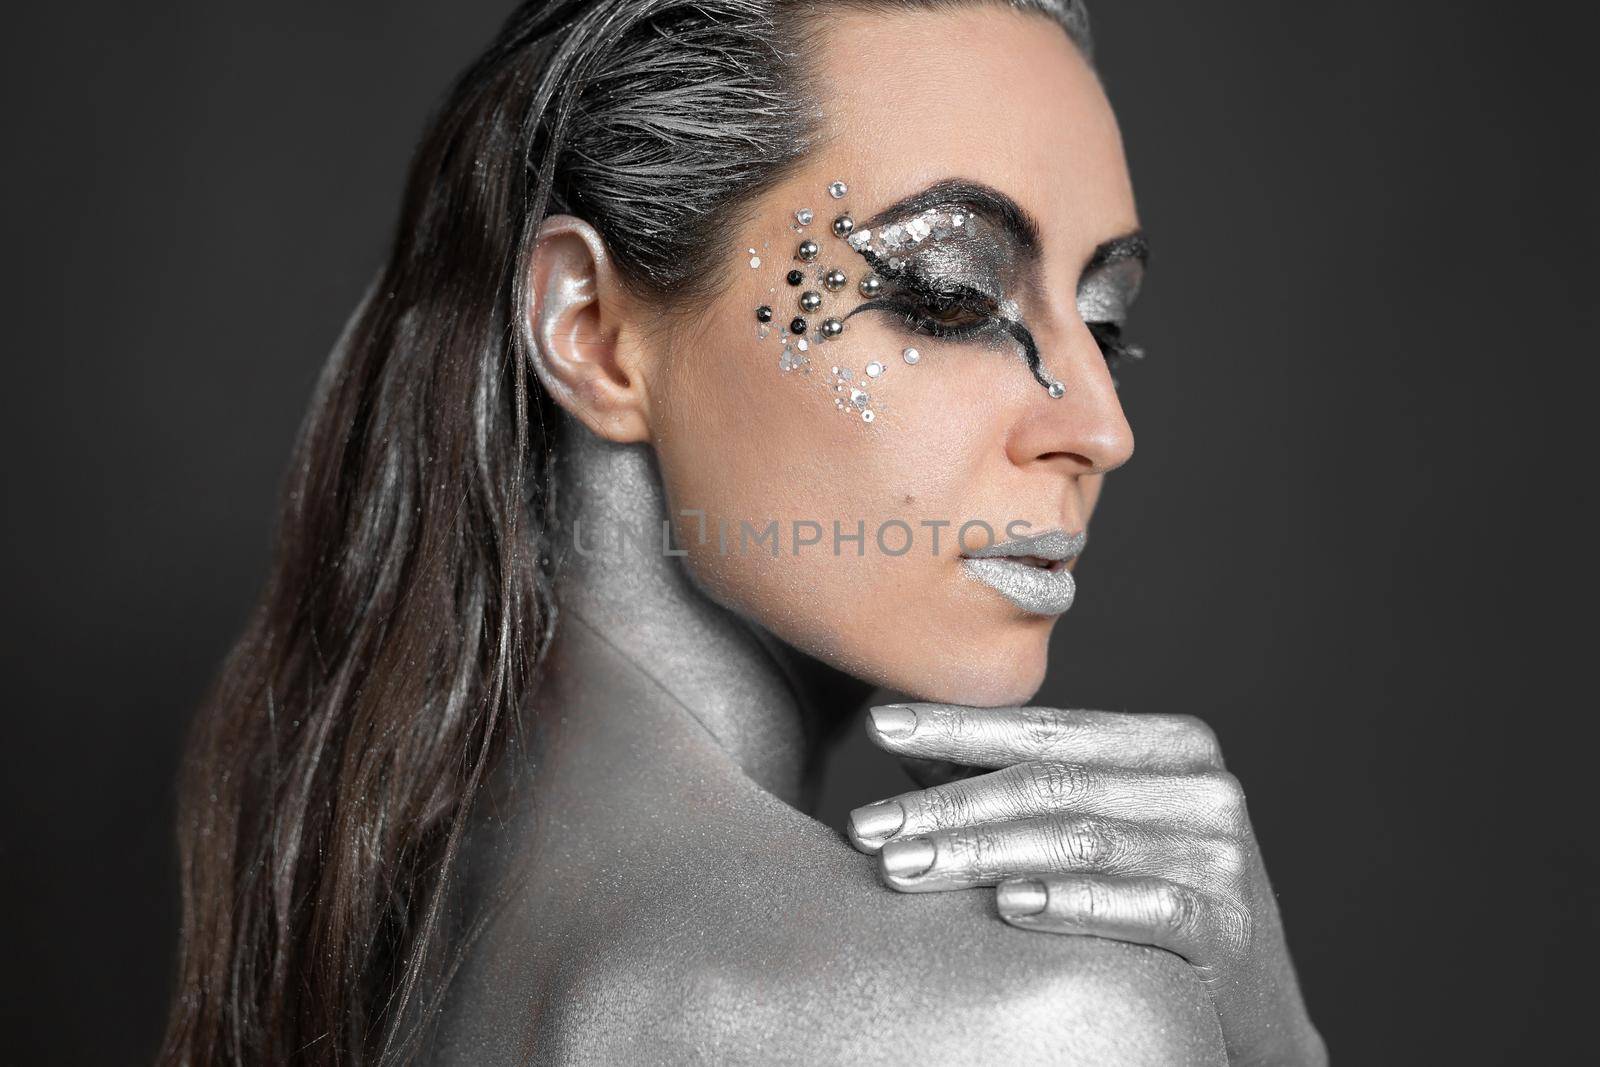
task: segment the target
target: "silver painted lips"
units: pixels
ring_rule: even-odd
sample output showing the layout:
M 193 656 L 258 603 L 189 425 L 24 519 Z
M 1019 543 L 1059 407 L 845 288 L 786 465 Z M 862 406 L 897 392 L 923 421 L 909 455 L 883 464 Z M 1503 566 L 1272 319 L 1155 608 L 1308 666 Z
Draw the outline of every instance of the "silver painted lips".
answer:
M 1080 531 L 1070 534 L 1060 530 L 1050 530 L 1042 533 L 995 544 L 965 552 L 968 558 L 982 558 L 1034 556 L 1053 561 L 1070 560 L 1080 555 L 1086 545 L 1086 531 Z
M 1070 608 L 1075 596 L 1075 581 L 1070 571 L 1054 564 L 1073 559 L 1081 553 L 1086 542 L 1085 531 L 1069 534 L 1059 530 L 1052 531 L 993 545 L 968 552 L 962 560 L 962 567 L 969 576 L 985 583 L 1028 613 L 1047 616 L 1062 614 Z M 1031 557 L 1051 561 L 1052 566 L 1048 569 L 1021 557 Z

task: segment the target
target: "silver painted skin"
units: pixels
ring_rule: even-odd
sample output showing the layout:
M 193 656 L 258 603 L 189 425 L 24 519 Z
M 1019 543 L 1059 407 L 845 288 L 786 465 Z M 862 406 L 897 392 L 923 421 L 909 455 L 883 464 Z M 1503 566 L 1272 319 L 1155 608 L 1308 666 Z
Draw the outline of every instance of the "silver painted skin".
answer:
M 1306 1017 L 1241 800 L 1204 728 L 1184 717 L 897 703 L 871 708 L 871 738 L 900 756 L 996 770 L 897 796 L 854 812 L 846 838 L 807 816 L 815 754 L 841 716 L 855 715 L 874 695 L 864 683 L 784 646 L 760 626 L 717 603 L 651 536 L 590 539 L 601 550 L 561 554 L 556 590 L 559 609 L 522 720 L 478 805 L 455 885 L 452 978 L 438 994 L 431 1062 L 446 1064 L 1083 1064 L 1325 1063 L 1320 1044 Z M 556 498 L 561 530 L 656 529 L 671 508 L 649 447 L 606 443 L 565 417 Z M 588 299 L 584 282 L 558 280 L 542 294 L 538 344 L 568 302 Z M 1188 921 L 1173 922 L 1173 902 L 1192 904 Z M 1143 865 L 1123 871 L 1108 861 L 1131 857 Z
M 680 558 L 622 540 L 623 558 L 569 556 L 560 587 L 561 615 L 521 732 L 480 806 L 457 903 L 472 937 L 442 1005 L 433 1062 L 456 1064 L 916 1063 L 1223 1064 L 1225 1047 L 1207 992 L 1192 968 L 1170 952 L 1097 938 L 1041 937 L 998 920 L 992 891 L 904 894 L 884 887 L 876 861 L 806 814 L 803 769 L 824 720 L 853 712 L 872 695 L 866 687 L 780 648 L 760 629 L 714 603 L 688 580 Z M 559 492 L 566 518 L 597 525 L 660 516 L 667 508 L 652 456 L 641 447 L 604 444 L 571 421 Z

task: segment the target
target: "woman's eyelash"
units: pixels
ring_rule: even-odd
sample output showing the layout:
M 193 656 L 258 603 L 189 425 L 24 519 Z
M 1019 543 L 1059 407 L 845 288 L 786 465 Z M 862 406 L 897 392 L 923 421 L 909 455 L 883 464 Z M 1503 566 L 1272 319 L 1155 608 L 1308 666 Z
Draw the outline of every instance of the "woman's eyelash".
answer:
M 998 300 L 973 287 L 951 281 L 934 285 L 917 276 L 901 275 L 887 295 L 861 303 L 846 316 L 869 310 L 884 310 L 893 313 L 912 331 L 957 341 L 983 336 L 1006 334 L 1018 343 L 1025 364 L 1036 382 L 1059 397 L 1061 386 L 1044 373 L 1038 348 L 1030 331 L 1019 321 L 1000 314 Z M 953 324 L 942 316 L 964 312 L 977 316 L 969 321 Z
M 997 304 L 993 298 L 977 289 L 955 283 L 929 284 L 918 279 L 903 278 L 907 284 L 897 285 L 883 296 L 867 301 L 851 311 L 882 310 L 892 312 L 913 332 L 950 340 L 961 340 L 992 332 L 999 320 Z
M 867 301 L 851 311 L 886 310 L 896 315 L 914 332 L 957 341 L 991 333 L 1006 322 L 999 314 L 995 300 L 980 290 L 957 283 L 932 283 L 925 279 L 903 274 L 898 286 L 884 296 Z M 1116 371 L 1126 362 L 1142 360 L 1146 355 L 1143 347 L 1123 339 L 1121 322 L 1094 321 L 1086 323 L 1111 370 Z M 948 322 L 948 315 L 966 312 L 977 318 L 964 322 Z
M 1136 361 L 1145 358 L 1145 351 L 1141 346 L 1127 342 L 1122 337 L 1122 324 L 1114 322 L 1088 322 L 1086 324 L 1095 338 L 1109 366 L 1115 371 L 1124 361 Z

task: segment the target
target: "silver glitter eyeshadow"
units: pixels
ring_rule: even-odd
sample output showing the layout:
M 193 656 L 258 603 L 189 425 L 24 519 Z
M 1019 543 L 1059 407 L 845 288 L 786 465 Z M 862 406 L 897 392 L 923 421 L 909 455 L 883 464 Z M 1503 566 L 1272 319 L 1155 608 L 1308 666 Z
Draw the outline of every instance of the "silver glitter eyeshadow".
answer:
M 1129 258 L 1114 261 L 1095 270 L 1082 279 L 1077 290 L 1076 301 L 1080 317 L 1086 322 L 1121 323 L 1125 321 L 1142 284 L 1144 272 L 1143 266 L 1138 260 Z
M 899 222 L 890 223 L 877 229 L 857 229 L 847 237 L 848 244 L 858 252 L 870 251 L 879 258 L 909 253 L 931 238 L 937 240 L 947 238 L 953 234 L 973 232 L 974 216 L 968 211 L 945 208 L 932 208 Z

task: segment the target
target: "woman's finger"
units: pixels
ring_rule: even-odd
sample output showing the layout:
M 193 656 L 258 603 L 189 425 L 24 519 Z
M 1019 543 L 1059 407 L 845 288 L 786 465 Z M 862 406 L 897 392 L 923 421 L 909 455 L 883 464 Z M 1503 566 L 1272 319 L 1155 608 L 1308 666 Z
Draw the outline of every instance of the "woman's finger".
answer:
M 1180 775 L 1135 771 L 1042 759 L 905 794 L 852 810 L 847 827 L 848 837 L 860 851 L 875 852 L 888 840 L 983 823 L 997 823 L 1059 813 L 1109 817 L 1132 821 L 1167 822 L 1220 833 L 1234 831 L 1245 820 L 1243 792 L 1236 779 L 1225 771 Z
M 1151 771 L 1180 772 L 1222 768 L 1222 759 L 1214 733 L 1201 721 L 1190 716 L 1126 714 L 1100 711 L 1033 707 L 978 708 L 934 703 L 901 703 L 871 708 L 869 733 L 877 744 L 897 754 L 991 768 L 1038 760 L 1099 764 Z
M 1207 974 L 1245 953 L 1251 936 L 1249 914 L 1224 899 L 1173 881 L 1152 877 L 1119 878 L 1078 875 L 1052 875 L 1005 880 L 998 885 L 996 899 L 1000 916 L 1009 924 L 1023 929 L 1064 934 L 1090 935 L 1154 946 L 1176 953 Z
M 1005 878 L 1030 874 L 1095 873 L 1117 875 L 1153 875 L 1192 884 L 1228 886 L 1235 884 L 1248 856 L 1242 842 L 1109 818 L 1061 815 L 963 827 L 888 841 L 879 852 L 881 876 L 889 886 L 904 892 L 929 892 L 996 884 Z

